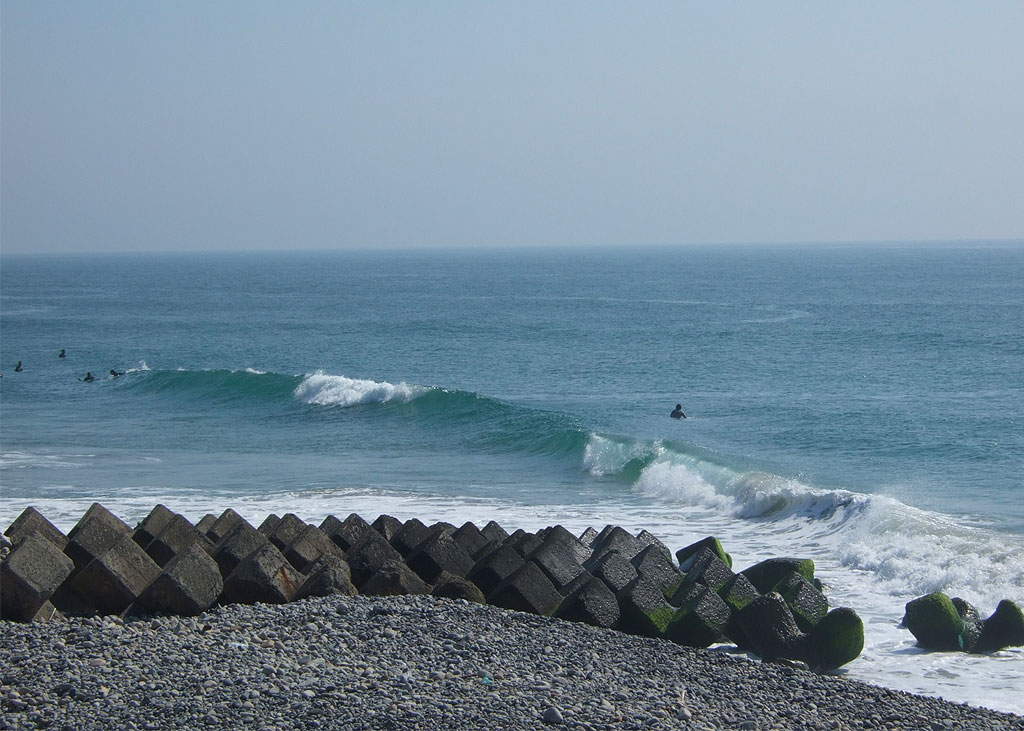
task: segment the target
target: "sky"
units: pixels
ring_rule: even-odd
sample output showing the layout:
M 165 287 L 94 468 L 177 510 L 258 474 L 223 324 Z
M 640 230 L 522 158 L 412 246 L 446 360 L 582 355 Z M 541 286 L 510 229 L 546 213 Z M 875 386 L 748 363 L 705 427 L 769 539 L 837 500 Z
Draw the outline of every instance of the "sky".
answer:
M 0 7 L 0 253 L 549 246 L 1024 239 L 1024 2 L 878 2 L 582 2 L 263 2 L 2 0 Z

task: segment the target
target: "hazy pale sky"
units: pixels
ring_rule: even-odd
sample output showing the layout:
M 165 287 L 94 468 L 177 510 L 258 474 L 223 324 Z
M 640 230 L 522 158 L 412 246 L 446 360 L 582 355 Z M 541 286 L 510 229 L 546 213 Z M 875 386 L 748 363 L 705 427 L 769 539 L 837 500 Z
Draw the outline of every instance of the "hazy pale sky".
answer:
M 0 135 L 0 250 L 14 252 L 632 244 L 1024 238 L 1024 2 L 604 2 L 192 2 L 3 0 L 0 10 Z

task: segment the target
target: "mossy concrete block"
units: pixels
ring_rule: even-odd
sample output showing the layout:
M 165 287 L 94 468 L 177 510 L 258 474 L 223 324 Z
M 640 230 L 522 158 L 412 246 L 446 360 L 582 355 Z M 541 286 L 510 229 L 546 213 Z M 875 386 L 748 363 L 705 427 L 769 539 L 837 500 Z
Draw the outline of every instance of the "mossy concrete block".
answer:
M 4 532 L 10 541 L 15 546 L 28 535 L 35 532 L 50 542 L 60 551 L 64 550 L 68 541 L 67 537 L 39 512 L 33 507 L 26 507 Z
M 777 590 L 784 598 L 801 630 L 807 632 L 827 615 L 829 608 L 829 603 L 826 597 L 811 583 L 798 574 L 794 572 L 778 584 Z
M 351 571 L 346 561 L 333 554 L 324 554 L 311 564 L 307 570 L 307 577 L 303 582 L 296 594 L 295 599 L 301 599 L 309 597 L 321 597 L 337 595 L 348 596 L 355 596 L 358 592 L 351 579 Z
M 163 505 L 158 503 L 135 529 L 133 533 L 133 538 L 139 546 L 145 549 L 164 529 L 177 514 L 173 512 Z
M 659 587 L 666 598 L 673 595 L 683 581 L 683 576 L 672 561 L 670 553 L 661 545 L 648 545 L 633 557 L 631 561 L 639 576 Z
M 322 531 L 316 526 L 307 524 L 281 552 L 297 571 L 306 573 L 308 568 L 312 563 L 325 554 L 330 554 L 340 558 L 344 558 L 344 552 Z
M 36 530 L 23 535 L 0 566 L 0 617 L 17 621 L 31 621 L 70 575 L 74 567 L 73 562 L 50 540 Z
M 695 553 L 690 555 L 681 569 L 685 574 L 684 587 L 695 583 L 699 583 L 710 588 L 716 592 L 720 589 L 736 575 L 731 570 L 715 552 L 705 546 Z
M 214 547 L 211 541 L 184 517 L 178 514 L 173 514 L 159 533 L 149 544 L 144 546 L 147 553 L 159 566 L 164 567 L 179 553 L 194 545 L 198 546 L 209 554 L 213 552 Z M 136 531 L 136 541 L 138 536 Z
M 319 526 L 321 530 L 331 538 L 333 542 L 346 552 L 363 536 L 366 531 L 371 529 L 371 525 L 356 513 L 352 513 L 343 521 L 339 521 L 335 516 L 328 516 Z
M 563 601 L 557 613 L 560 618 L 606 628 L 614 628 L 619 622 L 621 613 L 616 595 L 601 579 L 587 574 L 587 579 Z
M 389 561 L 403 561 L 401 554 L 393 547 L 383 535 L 376 530 L 369 530 L 347 551 L 346 558 L 351 570 L 353 584 L 362 591 L 363 586 L 379 568 Z
M 960 641 L 961 649 L 968 653 L 974 651 L 983 631 L 984 624 L 976 608 L 964 599 L 955 596 L 952 601 L 959 615 L 964 622 L 964 630 L 961 634 Z
M 679 644 L 700 648 L 705 648 L 718 641 L 723 637 L 731 617 L 731 610 L 712 588 L 694 583 L 678 598 L 680 608 L 665 637 Z
M 718 594 L 733 611 L 740 611 L 761 594 L 756 589 L 743 574 L 736 574 L 718 589 Z
M 864 623 L 852 608 L 839 607 L 830 611 L 809 631 L 808 642 L 811 668 L 823 671 L 834 670 L 856 659 L 864 648 Z
M 139 596 L 138 604 L 152 611 L 188 616 L 195 616 L 209 609 L 220 596 L 223 590 L 223 581 L 217 562 L 197 543 L 193 543 L 173 557 L 164 567 L 160 574 Z
M 235 569 L 241 561 L 258 549 L 269 544 L 269 539 L 261 532 L 243 520 L 234 524 L 233 528 L 213 547 L 212 556 L 217 564 L 223 578 L 229 576 Z
M 274 545 L 268 542 L 244 558 L 224 581 L 224 588 L 221 599 L 222 603 L 237 603 L 246 604 L 265 603 L 282 604 L 292 601 L 306 577 L 294 569 Z
M 768 559 L 746 569 L 741 572 L 746 576 L 760 593 L 765 594 L 775 590 L 777 585 L 790 574 L 794 571 L 810 582 L 814 583 L 814 563 L 812 559 L 804 559 L 784 557 Z
M 994 613 L 984 621 L 983 629 L 976 647 L 976 652 L 992 652 L 1009 647 L 1024 646 L 1024 613 L 1018 605 L 1012 601 L 1005 600 L 1000 601 Z
M 489 603 L 505 608 L 546 616 L 553 616 L 563 600 L 562 596 L 540 568 L 531 561 L 527 561 L 488 596 Z
M 430 587 L 404 562 L 399 558 L 386 561 L 373 572 L 372 576 L 361 586 L 361 593 L 366 595 L 383 596 L 391 596 L 415 594 L 430 594 Z
M 88 602 L 101 614 L 122 614 L 160 574 L 161 569 L 132 538 L 131 532 L 127 532 L 105 552 L 96 558 L 75 575 L 71 581 L 77 594 Z
M 808 636 L 800 631 L 790 610 L 781 595 L 776 592 L 771 592 L 755 599 L 736 615 L 745 636 L 751 644 L 751 649 L 765 661 L 784 659 L 795 660 L 809 663 Z
M 749 604 L 760 596 L 756 589 L 743 574 L 734 574 L 732 578 L 717 591 L 719 595 L 731 610 L 731 616 L 725 630 L 726 636 L 739 647 L 746 650 L 753 650 L 752 644 L 747 638 L 741 627 L 738 617 L 738 613 Z
M 689 572 L 689 560 L 703 549 L 708 549 L 718 557 L 728 568 L 732 568 L 732 558 L 724 549 L 719 539 L 713 536 L 709 536 L 703 539 L 676 551 L 676 557 L 682 571 Z
M 906 604 L 902 625 L 912 633 L 922 648 L 943 651 L 961 650 L 961 636 L 965 629 L 965 625 L 950 597 L 940 591 L 914 599 Z
M 460 599 L 479 604 L 486 604 L 486 599 L 483 593 L 476 585 L 466 578 L 443 571 L 436 581 L 431 591 L 431 595 L 452 599 Z
M 518 551 L 509 546 L 501 544 L 494 551 L 479 559 L 465 576 L 471 581 L 488 597 L 507 579 L 524 565 L 525 560 Z
M 94 503 L 67 535 L 68 541 L 64 551 L 75 564 L 72 576 L 83 569 L 90 563 L 105 552 L 125 535 L 132 536 L 132 531 L 130 527 L 98 503 Z
M 664 595 L 662 588 L 656 583 L 641 575 L 617 595 L 621 616 L 618 629 L 631 634 L 653 637 L 663 637 L 674 620 L 679 610 L 669 604 Z

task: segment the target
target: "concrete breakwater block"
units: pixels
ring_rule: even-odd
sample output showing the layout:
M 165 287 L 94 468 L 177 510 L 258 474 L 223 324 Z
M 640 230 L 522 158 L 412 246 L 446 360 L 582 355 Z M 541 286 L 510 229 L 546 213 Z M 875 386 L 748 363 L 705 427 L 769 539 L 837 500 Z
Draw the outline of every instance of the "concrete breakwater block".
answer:
M 234 525 L 232 529 L 214 545 L 212 555 L 220 570 L 222 577 L 227 577 L 232 573 L 241 561 L 256 550 L 270 543 L 269 539 L 262 533 L 247 522 L 243 520 Z
M 347 551 L 346 558 L 350 566 L 353 583 L 361 592 L 363 586 L 379 568 L 389 561 L 403 561 L 402 556 L 389 542 L 384 536 L 376 530 L 372 529 L 364 532 L 361 538 Z
M 138 603 L 149 611 L 189 616 L 195 616 L 209 609 L 223 593 L 223 580 L 217 564 L 207 551 L 196 543 L 192 543 L 168 562 L 159 575 L 139 594 Z
M 351 571 L 347 562 L 333 554 L 326 553 L 313 562 L 307 569 L 307 577 L 300 588 L 296 595 L 296 599 L 301 599 L 313 596 L 321 597 L 335 595 L 354 596 L 358 592 L 351 579 Z
M 447 531 L 436 531 L 420 543 L 407 557 L 407 563 L 425 583 L 435 583 L 439 576 L 444 572 L 458 576 L 464 576 L 473 568 L 473 560 L 458 544 Z
M 77 573 L 106 552 L 124 536 L 131 536 L 133 532 L 128 525 L 115 516 L 98 503 L 94 503 L 68 534 L 68 542 L 64 549 L 65 554 L 73 560 L 75 567 L 72 573 Z
M 157 504 L 147 516 L 136 528 L 133 533 L 133 539 L 144 549 L 157 537 L 177 514 L 161 504 Z
M 141 594 L 160 573 L 160 568 L 133 539 L 131 533 L 125 533 L 118 541 L 90 562 L 71 579 L 75 591 L 101 614 L 120 614 L 136 601 Z
M 259 602 L 280 604 L 292 601 L 306 578 L 297 572 L 274 545 L 269 542 L 244 558 L 224 581 L 223 592 L 223 601 L 228 603 L 254 604 Z
M 913 599 L 906 604 L 902 625 L 912 633 L 921 648 L 940 651 L 993 652 L 1007 647 L 1024 646 L 1024 613 L 1018 605 L 1009 600 L 1001 600 L 994 613 L 978 625 L 978 613 L 974 607 L 962 599 L 949 597 L 941 591 Z
M 47 519 L 33 507 L 27 507 L 4 532 L 10 541 L 12 545 L 16 545 L 24 538 L 32 532 L 38 532 L 40 536 L 49 541 L 60 551 L 64 551 L 68 538 Z
M 328 554 L 344 560 L 345 554 L 321 529 L 313 525 L 306 525 L 282 551 L 285 557 L 298 572 L 307 573 L 308 567 L 323 555 Z
M 371 523 L 354 512 L 343 520 L 329 515 L 317 526 L 292 513 L 266 516 L 257 529 L 234 510 L 204 516 L 197 525 L 159 504 L 133 529 L 96 502 L 65 537 L 34 509 L 26 509 L 5 533 L 19 540 L 4 560 L 0 555 L 4 616 L 29 621 L 52 605 L 66 614 L 121 613 L 131 610 L 195 615 L 218 603 L 282 603 L 309 596 L 426 593 L 576 621 L 698 647 L 728 640 L 768 658 L 800 659 L 813 667 L 831 668 L 855 658 L 863 644 L 863 626 L 852 609 L 831 610 L 813 574 L 813 561 L 792 558 L 770 559 L 734 574 L 730 557 L 714 536 L 698 541 L 675 553 L 647 530 L 634 534 L 617 525 L 586 529 L 578 536 L 558 524 L 535 532 L 508 530 L 491 520 L 482 529 L 470 521 L 459 526 L 379 515 Z M 952 603 L 960 641 L 987 648 L 1018 640 L 1020 610 L 1010 602 L 982 623 L 975 610 Z
M 339 521 L 335 516 L 327 516 L 319 527 L 338 547 L 347 552 L 362 536 L 371 526 L 359 515 L 352 513 L 343 521 Z
M 74 564 L 56 545 L 37 531 L 22 536 L 0 567 L 0 616 L 18 621 L 31 621 L 72 572 Z
M 143 546 L 146 552 L 159 566 L 164 567 L 177 555 L 194 545 L 209 554 L 213 552 L 213 543 L 185 518 L 177 514 L 172 514 L 164 526 L 148 544 Z M 138 529 L 133 537 L 138 542 Z

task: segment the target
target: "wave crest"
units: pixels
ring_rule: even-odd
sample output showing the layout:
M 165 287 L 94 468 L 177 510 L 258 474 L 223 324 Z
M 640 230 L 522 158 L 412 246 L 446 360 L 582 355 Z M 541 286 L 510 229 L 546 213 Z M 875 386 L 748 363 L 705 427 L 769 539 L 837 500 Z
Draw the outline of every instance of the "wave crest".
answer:
M 347 407 L 364 404 L 396 402 L 407 403 L 429 392 L 431 389 L 402 382 L 395 384 L 328 374 L 318 371 L 305 377 L 296 388 L 294 392 L 295 397 L 307 404 L 325 406 Z

